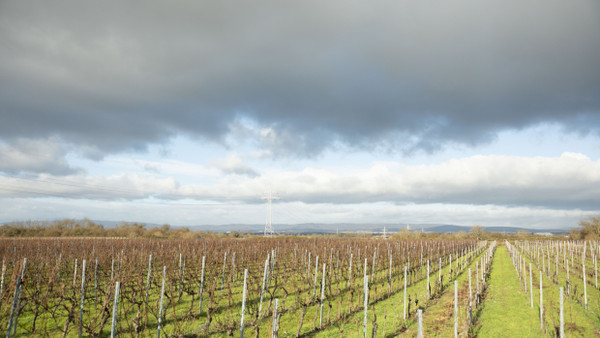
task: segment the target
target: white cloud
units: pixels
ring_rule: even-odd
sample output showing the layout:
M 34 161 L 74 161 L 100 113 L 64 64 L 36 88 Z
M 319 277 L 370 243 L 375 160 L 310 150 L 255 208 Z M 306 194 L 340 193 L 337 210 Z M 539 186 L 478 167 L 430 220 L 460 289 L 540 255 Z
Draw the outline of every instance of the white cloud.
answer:
M 82 170 L 68 164 L 65 158 L 67 151 L 56 138 L 40 139 L 30 139 L 20 138 L 10 143 L 0 143 L 0 172 L 17 173 L 23 172 L 44 173 L 49 173 L 55 175 L 61 175 L 72 174 Z
M 404 165 L 393 162 L 377 162 L 365 170 L 321 169 L 308 167 L 301 170 L 267 170 L 260 176 L 216 174 L 214 170 L 204 169 L 203 174 L 211 177 L 207 184 L 182 184 L 173 177 L 143 174 L 122 174 L 105 177 L 99 176 L 68 176 L 59 179 L 45 175 L 33 180 L 10 177 L 0 177 L 0 194 L 5 197 L 42 196 L 55 196 L 73 199 L 110 200 L 142 200 L 152 198 L 169 204 L 175 210 L 177 206 L 196 201 L 215 201 L 221 210 L 230 210 L 228 205 L 233 203 L 245 210 L 250 210 L 263 203 L 259 197 L 270 187 L 280 195 L 282 204 L 298 203 L 319 221 L 390 221 L 408 217 L 416 222 L 472 223 L 475 218 L 486 224 L 510 224 L 552 222 L 552 216 L 562 223 L 566 218 L 572 221 L 585 214 L 597 213 L 600 202 L 600 163 L 578 153 L 565 153 L 557 157 L 524 157 L 497 155 L 477 156 L 454 159 L 431 165 Z M 216 163 L 232 170 L 244 164 L 239 155 L 232 154 Z M 179 168 L 186 172 L 197 165 L 185 166 L 183 162 L 158 162 L 164 171 L 166 163 L 173 167 L 165 172 Z M 221 223 L 209 213 L 205 216 L 214 223 Z M 237 218 L 229 216 L 222 219 L 233 222 Z
M 250 177 L 255 177 L 259 175 L 255 170 L 251 168 L 245 163 L 240 155 L 236 153 L 230 153 L 224 158 L 215 158 L 208 161 L 210 165 L 219 169 L 223 173 L 227 175 L 229 174 L 242 175 Z
M 334 223 L 393 224 L 451 224 L 469 226 L 475 225 L 494 226 L 521 226 L 535 228 L 555 228 L 566 229 L 577 226 L 578 220 L 597 214 L 592 211 L 519 207 L 508 207 L 489 205 L 479 205 L 415 204 L 399 205 L 388 203 L 335 204 L 323 203 L 309 204 L 297 202 L 290 203 L 277 201 L 273 205 L 273 222 L 276 230 L 283 224 L 315 223 L 320 224 Z M 14 198 L 4 199 L 0 198 L 0 202 L 5 208 L 0 209 L 0 222 L 15 220 L 30 219 L 32 210 L 36 211 L 36 219 L 54 219 L 64 217 L 80 218 L 85 217 L 97 220 L 122 221 L 137 221 L 161 224 L 166 223 L 178 225 L 264 224 L 266 209 L 265 204 L 218 203 L 169 202 L 150 199 L 132 202 L 126 201 L 93 201 L 85 199 L 72 200 L 48 199 L 40 200 Z M 328 230 L 335 230 L 333 226 Z
M 203 199 L 227 200 L 236 199 L 253 201 L 270 185 L 289 201 L 340 203 L 361 203 L 383 201 L 398 203 L 445 203 L 555 206 L 569 206 L 590 209 L 600 205 L 600 162 L 592 160 L 581 154 L 566 153 L 559 157 L 521 157 L 500 155 L 478 156 L 449 160 L 439 164 L 431 165 L 400 166 L 393 163 L 375 163 L 368 169 L 351 171 L 318 169 L 309 167 L 299 171 L 269 171 L 262 176 L 248 175 L 252 170 L 245 165 L 240 156 L 235 153 L 221 159 L 213 159 L 211 164 L 224 172 L 226 176 L 216 176 L 213 184 L 187 184 L 178 186 L 174 178 L 161 178 L 157 176 L 121 175 L 104 178 L 77 176 L 67 181 L 77 185 L 109 186 L 108 191 L 99 195 L 105 198 L 111 194 L 115 197 L 143 197 L 154 194 Z M 209 174 L 204 166 L 198 172 L 196 165 L 185 165 L 181 162 L 160 162 L 157 166 L 163 169 L 168 165 L 168 173 L 179 172 Z M 132 193 L 119 193 L 131 189 Z M 112 192 L 110 187 L 120 187 Z
M 296 172 L 274 172 L 269 176 L 272 186 L 288 199 L 308 202 L 357 203 L 380 201 L 389 201 L 399 203 L 454 203 L 473 204 L 524 205 L 594 209 L 600 204 L 600 162 L 592 160 L 582 155 L 564 154 L 559 157 L 536 157 L 532 158 L 500 155 L 478 156 L 449 160 L 440 164 L 397 167 L 386 163 L 377 163 L 367 170 L 353 172 L 349 174 L 339 171 L 309 168 Z M 253 180 L 247 182 L 248 186 L 257 183 Z

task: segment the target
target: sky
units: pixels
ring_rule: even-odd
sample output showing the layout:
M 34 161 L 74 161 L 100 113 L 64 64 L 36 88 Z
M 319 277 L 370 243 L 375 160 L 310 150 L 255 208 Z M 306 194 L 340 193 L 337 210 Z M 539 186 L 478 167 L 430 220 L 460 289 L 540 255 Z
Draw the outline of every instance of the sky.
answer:
M 266 222 L 266 192 L 271 191 L 279 198 L 273 201 L 273 225 L 304 223 L 450 224 L 564 229 L 575 226 L 580 219 L 600 214 L 600 2 L 593 0 L 432 1 L 428 0 L 324 1 L 149 1 L 123 0 L 102 2 L 5 0 L 0 2 L 0 222 L 72 218 L 182 225 L 260 224 Z

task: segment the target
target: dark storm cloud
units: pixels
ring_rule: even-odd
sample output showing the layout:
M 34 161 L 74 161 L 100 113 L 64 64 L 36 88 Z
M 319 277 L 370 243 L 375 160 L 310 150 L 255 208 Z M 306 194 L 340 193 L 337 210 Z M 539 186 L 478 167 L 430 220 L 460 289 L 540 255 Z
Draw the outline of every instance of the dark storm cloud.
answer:
M 0 8 L 0 137 L 8 143 L 21 138 L 40 139 L 54 136 L 78 146 L 87 156 L 101 158 L 105 153 L 129 149 L 139 149 L 181 133 L 222 142 L 236 120 L 243 118 L 274 130 L 279 139 L 263 142 L 274 151 L 293 151 L 302 156 L 314 154 L 336 142 L 358 147 L 384 146 L 409 151 L 417 149 L 436 150 L 448 142 L 475 144 L 491 140 L 498 131 L 522 128 L 544 122 L 561 123 L 567 131 L 586 133 L 600 132 L 600 3 L 595 0 L 557 1 L 512 0 L 493 2 L 463 0 L 448 2 L 420 1 L 304 1 L 294 2 L 174 1 L 113 1 L 84 4 L 80 1 L 2 1 Z

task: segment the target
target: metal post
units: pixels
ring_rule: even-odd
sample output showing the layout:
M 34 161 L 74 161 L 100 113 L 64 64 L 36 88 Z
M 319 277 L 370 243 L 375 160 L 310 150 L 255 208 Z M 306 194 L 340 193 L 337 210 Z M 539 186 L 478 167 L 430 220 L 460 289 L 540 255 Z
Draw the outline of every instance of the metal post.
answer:
M 259 306 L 259 318 L 260 316 L 262 311 L 262 307 L 264 292 L 266 285 L 267 271 L 268 273 L 270 255 L 268 254 L 267 258 L 265 261 L 263 277 L 262 285 L 261 290 Z
M 243 296 L 242 303 L 241 315 L 240 332 L 240 338 L 243 338 L 244 324 L 245 305 L 247 293 L 247 275 L 248 271 L 246 268 L 244 271 Z
M 82 335 L 83 312 L 84 307 L 85 291 L 85 278 L 86 264 L 86 260 L 84 259 L 82 263 L 82 276 L 81 291 L 80 312 L 80 316 L 79 329 L 78 336 L 81 337 Z
M 405 265 L 404 270 L 404 299 L 403 312 L 403 316 L 404 320 L 406 320 L 407 310 L 407 268 Z
M 225 252 L 224 255 L 224 260 L 222 272 L 222 279 L 221 284 L 220 295 L 222 296 L 224 285 L 225 276 L 225 272 L 227 257 L 227 252 Z
M 587 303 L 588 305 L 587 296 L 587 290 L 586 273 L 585 254 L 585 248 L 582 255 L 583 280 L 584 296 L 584 306 L 586 310 L 587 308 Z
M 476 269 L 475 273 L 476 285 L 477 294 L 476 301 L 478 304 L 479 300 L 480 289 L 479 280 L 479 261 L 477 261 L 476 264 Z
M 417 311 L 418 323 L 418 338 L 423 338 L 423 326 L 422 313 L 422 309 L 418 309 Z
M 96 306 L 97 298 L 97 274 L 98 260 L 96 257 L 95 262 L 94 279 L 94 294 L 95 304 Z
M 20 301 L 20 297 L 22 285 L 22 280 L 24 276 L 25 270 L 26 268 L 27 258 L 24 258 L 23 263 L 21 274 L 17 277 L 17 281 L 15 286 L 15 290 L 13 298 L 13 301 L 9 318 L 6 338 L 10 338 L 13 327 L 14 324 L 16 332 L 16 318 L 13 325 L 13 319 L 16 311 L 18 311 L 18 305 Z
M 200 290 L 199 295 L 199 313 L 200 315 L 202 311 L 203 291 L 204 282 L 205 266 L 205 256 L 203 256 L 202 259 L 201 278 Z
M 471 268 L 469 268 L 468 270 L 468 274 L 469 292 L 469 301 L 468 305 L 469 315 L 469 323 L 471 324 L 473 323 L 472 312 L 472 283 L 471 272 Z
M 158 321 L 157 334 L 157 338 L 160 338 L 161 327 L 163 314 L 163 304 L 165 287 L 166 273 L 166 266 L 163 266 L 163 274 L 161 290 L 160 296 L 159 311 Z
M 149 259 L 147 275 L 146 291 L 145 298 L 145 304 L 147 307 L 149 293 L 149 289 L 151 274 L 152 255 L 151 253 L 149 256 Z
M 532 263 L 529 263 L 529 275 L 530 289 L 530 299 L 531 307 L 532 309 L 534 305 L 533 300 L 533 290 L 532 273 Z
M 349 267 L 348 281 L 347 285 L 348 289 L 351 285 L 352 275 L 352 265 L 353 255 L 352 253 L 350 254 Z
M 320 310 L 320 319 L 319 326 L 322 326 L 323 310 L 324 301 L 325 293 L 325 273 L 326 265 L 325 263 L 323 264 L 322 279 L 321 291 Z
M 364 278 L 364 317 L 363 324 L 364 328 L 363 333 L 364 333 L 363 337 L 366 338 L 367 336 L 367 321 L 368 301 L 368 295 L 369 289 L 368 284 L 369 279 L 367 275 L 365 275 Z
M 315 270 L 314 275 L 313 292 L 313 300 L 315 296 L 316 298 L 316 286 L 318 274 L 318 266 L 319 256 L 316 257 Z
M 274 301 L 273 323 L 272 326 L 272 338 L 277 338 L 278 334 L 278 298 L 275 298 Z
M 563 287 L 560 287 L 560 336 L 561 338 L 565 337 L 564 330 L 564 298 L 563 294 L 564 292 Z
M 458 289 L 457 282 L 455 279 L 454 284 L 454 337 L 457 338 L 458 336 Z
M 542 290 L 543 278 L 542 271 L 540 271 L 540 281 L 539 285 L 540 297 L 540 326 L 543 330 L 543 288 Z
M 431 296 L 430 291 L 430 262 L 431 261 L 427 260 L 427 287 L 426 285 L 427 291 L 427 299 L 430 299 Z
M 116 332 L 116 327 L 118 311 L 118 306 L 120 287 L 120 282 L 116 282 L 115 287 L 115 291 L 113 307 L 112 321 L 111 328 L 111 338 L 112 338 L 116 337 L 117 333 Z

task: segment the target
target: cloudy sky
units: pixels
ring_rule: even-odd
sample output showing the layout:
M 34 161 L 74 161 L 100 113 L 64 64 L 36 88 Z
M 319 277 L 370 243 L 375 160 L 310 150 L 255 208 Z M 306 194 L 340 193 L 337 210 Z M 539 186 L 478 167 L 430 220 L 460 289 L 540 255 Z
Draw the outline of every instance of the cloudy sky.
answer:
M 265 222 L 266 208 L 263 194 L 270 189 L 279 196 L 273 207 L 273 224 L 317 222 L 482 224 L 556 228 L 575 226 L 580 218 L 600 214 L 600 3 L 596 0 L 525 0 L 273 1 L 69 1 L 4 0 L 0 2 L 0 222 L 29 219 L 82 218 L 191 225 Z

